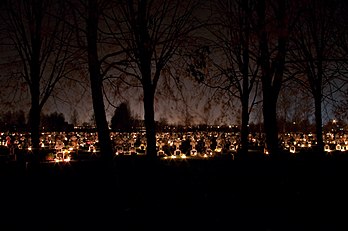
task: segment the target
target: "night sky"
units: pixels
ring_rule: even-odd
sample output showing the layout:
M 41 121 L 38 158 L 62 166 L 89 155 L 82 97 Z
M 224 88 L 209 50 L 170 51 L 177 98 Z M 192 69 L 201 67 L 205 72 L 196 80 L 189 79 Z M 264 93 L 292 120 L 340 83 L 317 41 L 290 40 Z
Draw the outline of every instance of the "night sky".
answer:
M 10 109 L 15 110 L 20 109 L 28 111 L 30 105 L 28 89 L 23 82 L 17 82 L 13 81 L 13 74 L 18 72 L 17 63 L 8 63 L 15 55 L 13 49 L 9 49 L 8 44 L 6 44 L 5 33 L 1 33 L 1 55 L 0 59 L 1 77 L 1 85 L 2 90 L 0 94 L 1 105 L 0 110 L 4 112 Z M 211 124 L 231 124 L 238 123 L 239 103 L 237 99 L 233 99 L 235 107 L 230 109 L 230 113 L 221 113 L 221 107 L 214 102 L 210 103 L 214 105 L 207 110 L 203 109 L 207 102 L 207 98 L 211 96 L 206 88 L 199 89 L 198 84 L 191 79 L 184 80 L 186 85 L 183 94 L 189 106 L 187 107 L 192 117 L 192 122 L 195 123 L 206 121 Z M 69 121 L 74 110 L 77 110 L 80 122 L 89 122 L 93 112 L 91 101 L 91 96 L 88 83 L 83 84 L 83 86 L 76 85 L 72 88 L 69 87 L 69 83 L 61 83 L 55 92 L 53 97 L 49 99 L 43 110 L 44 114 L 56 111 L 64 114 L 67 121 Z M 184 116 L 185 106 L 183 101 L 170 99 L 164 95 L 157 94 L 155 101 L 155 119 L 165 118 L 171 123 L 179 123 L 184 121 Z M 117 97 L 111 98 L 110 104 L 105 100 L 108 121 L 110 121 L 116 106 L 123 101 L 128 101 L 133 115 L 143 118 L 143 105 L 141 99 L 141 88 L 136 88 L 125 91 L 121 91 L 122 95 Z M 329 120 L 334 117 L 331 110 L 331 105 L 323 102 L 323 120 Z M 258 122 L 260 119 L 261 105 L 256 106 L 251 114 L 251 121 Z M 303 107 L 313 108 L 313 105 L 303 104 Z M 159 85 L 156 92 L 161 92 L 163 87 Z M 115 92 L 110 92 L 111 97 L 115 95 Z M 196 13 L 201 16 L 203 11 Z M 300 103 L 300 100 L 293 100 Z M 301 98 L 300 95 L 297 99 Z

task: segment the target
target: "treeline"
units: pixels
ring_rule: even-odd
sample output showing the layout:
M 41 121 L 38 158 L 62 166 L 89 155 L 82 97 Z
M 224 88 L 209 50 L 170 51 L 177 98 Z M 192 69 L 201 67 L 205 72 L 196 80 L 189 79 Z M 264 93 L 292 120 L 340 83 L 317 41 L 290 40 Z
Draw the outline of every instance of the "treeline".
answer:
M 117 132 L 139 132 L 144 131 L 144 121 L 131 114 L 130 105 L 126 102 L 122 102 L 115 110 L 110 122 L 110 131 Z M 164 118 L 160 118 L 160 120 L 156 122 L 156 132 L 193 132 L 198 131 L 217 132 L 240 132 L 240 126 L 234 125 L 212 125 L 202 123 L 195 125 L 171 124 Z M 88 130 L 95 129 L 95 125 L 85 122 L 80 125 L 67 122 L 63 113 L 54 112 L 49 114 L 42 114 L 41 126 L 40 126 L 43 132 L 52 132 L 84 130 Z M 10 111 L 0 114 L 0 131 L 5 132 L 29 132 L 30 128 L 27 122 L 25 113 L 22 109 L 17 111 Z M 293 121 L 278 120 L 278 126 L 280 129 L 280 133 L 296 132 L 313 133 L 315 132 L 315 123 L 311 122 L 307 119 L 302 120 L 297 122 Z M 326 132 L 345 132 L 348 125 L 342 120 L 332 120 L 323 125 L 323 130 Z M 248 133 L 264 133 L 263 123 L 250 123 L 248 127 Z
M 30 127 L 27 121 L 24 111 L 20 110 L 18 111 L 9 111 L 0 115 L 0 131 L 17 132 L 30 132 Z M 42 113 L 41 117 L 41 121 L 40 128 L 41 126 L 41 131 L 46 132 L 50 132 L 71 131 L 74 129 L 74 125 L 67 122 L 63 113 L 53 112 L 54 113 L 46 114 Z

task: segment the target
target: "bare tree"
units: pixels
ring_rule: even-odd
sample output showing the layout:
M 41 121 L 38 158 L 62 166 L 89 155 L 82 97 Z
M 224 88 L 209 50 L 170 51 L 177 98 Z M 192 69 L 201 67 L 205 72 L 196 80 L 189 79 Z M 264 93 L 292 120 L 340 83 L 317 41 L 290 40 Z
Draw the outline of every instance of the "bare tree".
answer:
M 261 69 L 261 76 L 263 99 L 263 107 L 264 129 L 266 137 L 266 147 L 269 153 L 273 157 L 277 157 L 278 151 L 278 138 L 277 115 L 277 102 L 283 79 L 283 76 L 285 68 L 285 62 L 287 47 L 289 36 L 289 19 L 288 14 L 290 8 L 286 5 L 286 1 L 274 1 L 258 0 L 257 7 L 258 33 L 259 55 L 259 62 Z
M 108 58 L 116 56 L 118 52 L 115 53 L 106 42 L 108 35 L 102 32 L 105 28 L 104 18 L 106 13 L 114 4 L 112 1 L 106 0 L 99 1 L 97 0 L 88 0 L 74 1 L 72 0 L 67 2 L 73 11 L 74 18 L 70 25 L 71 29 L 75 31 L 75 46 L 80 50 L 84 52 L 84 54 L 80 60 L 80 69 L 88 69 L 88 73 L 93 107 L 93 123 L 95 123 L 99 141 L 102 161 L 106 167 L 111 167 L 113 155 L 113 149 L 110 137 L 110 131 L 107 119 L 106 113 L 104 85 L 104 79 L 110 68 L 108 64 L 104 62 Z
M 295 74 L 296 80 L 303 88 L 310 92 L 314 100 L 316 128 L 317 146 L 319 151 L 323 151 L 322 109 L 323 110 L 322 104 L 324 100 L 329 98 L 334 95 L 335 91 L 342 88 L 346 82 L 342 78 L 342 73 L 347 59 L 341 56 L 341 52 L 338 48 L 338 43 L 341 38 L 335 35 L 341 35 L 338 20 L 341 16 L 339 13 L 339 1 L 334 1 L 329 3 L 325 1 L 309 1 L 301 6 L 301 16 L 296 25 L 296 32 L 290 41 L 293 48 L 290 53 L 291 55 L 291 68 Z
M 341 99 L 336 105 L 335 103 L 334 109 L 334 113 L 335 117 L 341 121 L 343 121 L 348 124 L 348 91 L 348 87 L 345 92 L 345 94 L 344 92 Z
M 314 106 L 311 102 L 311 97 L 309 92 L 304 90 L 303 88 L 299 88 L 294 81 L 290 81 L 282 83 L 282 88 L 280 92 L 279 97 L 277 108 L 278 118 L 278 125 L 282 125 L 278 128 L 283 132 L 281 133 L 286 133 L 292 131 L 294 127 L 299 127 L 298 131 L 302 130 L 303 133 L 310 130 L 312 126 L 300 126 L 306 123 L 309 125 L 314 118 Z
M 9 84 L 6 86 L 14 86 L 17 82 L 23 88 L 28 88 L 30 96 L 30 106 L 29 121 L 33 148 L 35 152 L 39 148 L 40 126 L 40 114 L 43 107 L 54 91 L 55 88 L 62 79 L 68 76 L 72 69 L 70 65 L 73 55 L 72 50 L 68 49 L 68 45 L 71 34 L 63 20 L 57 17 L 58 14 L 63 18 L 65 14 L 64 5 L 59 1 L 53 1 L 34 0 L 30 1 L 6 1 L 4 4 L 6 11 L 1 17 L 6 35 L 5 41 L 7 42 L 8 50 L 7 54 L 9 55 L 8 62 L 12 64 L 7 67 L 12 68 L 8 72 L 8 78 L 1 84 Z M 8 94 L 16 98 L 19 91 L 12 91 Z
M 215 16 L 212 25 L 207 27 L 212 36 L 208 39 L 212 44 L 212 54 L 213 58 L 209 61 L 215 70 L 211 76 L 205 76 L 204 83 L 208 86 L 223 92 L 224 97 L 234 97 L 240 100 L 241 109 L 241 152 L 245 154 L 248 150 L 249 118 L 254 101 L 255 102 L 257 94 L 258 74 L 259 67 L 257 62 L 256 55 L 257 48 L 254 45 L 256 41 L 255 26 L 255 2 L 251 1 L 230 1 L 221 0 L 214 2 L 213 8 L 215 11 Z
M 130 132 L 132 128 L 133 122 L 132 116 L 130 110 L 129 103 L 127 102 L 123 102 L 119 104 L 119 105 L 115 110 L 113 117 L 111 119 L 111 124 L 110 126 L 113 131 Z
M 75 108 L 72 112 L 72 114 L 70 116 L 70 123 L 74 125 L 75 126 L 79 125 L 80 124 L 79 115 L 76 109 Z
M 182 47 L 188 35 L 193 31 L 195 22 L 193 13 L 197 5 L 197 1 L 177 1 L 138 0 L 134 1 L 117 1 L 118 5 L 110 10 L 106 19 L 108 23 L 108 31 L 113 37 L 113 44 L 126 54 L 119 56 L 117 60 L 111 57 L 104 60 L 114 67 L 115 75 L 119 77 L 118 80 L 131 86 L 138 86 L 142 87 L 144 108 L 144 115 L 147 143 L 147 155 L 153 160 L 156 156 L 155 117 L 154 105 L 154 101 L 159 80 L 163 77 L 162 71 L 167 67 L 166 71 L 170 72 L 168 64 L 180 47 Z M 176 79 L 180 76 L 174 76 Z
M 102 154 L 102 158 L 105 162 L 107 164 L 111 162 L 113 154 L 112 143 L 111 145 L 109 126 L 106 117 L 104 101 L 103 92 L 103 76 L 101 73 L 101 63 L 99 58 L 98 49 L 98 21 L 103 8 L 102 4 L 96 0 L 88 0 L 87 10 L 88 14 L 86 21 L 87 50 L 88 60 L 88 67 L 89 71 L 92 94 L 93 107 L 98 134 L 98 137 L 100 145 L 100 149 Z
M 338 47 L 336 54 L 340 57 L 344 58 L 340 64 L 340 73 L 341 73 L 339 77 L 340 81 L 339 88 L 339 95 L 336 99 L 334 105 L 334 111 L 335 117 L 341 121 L 343 121 L 348 125 L 348 57 L 348 2 L 342 0 L 340 3 L 338 15 L 341 16 L 336 19 L 336 24 L 340 29 L 336 34 L 338 40 L 336 44 Z

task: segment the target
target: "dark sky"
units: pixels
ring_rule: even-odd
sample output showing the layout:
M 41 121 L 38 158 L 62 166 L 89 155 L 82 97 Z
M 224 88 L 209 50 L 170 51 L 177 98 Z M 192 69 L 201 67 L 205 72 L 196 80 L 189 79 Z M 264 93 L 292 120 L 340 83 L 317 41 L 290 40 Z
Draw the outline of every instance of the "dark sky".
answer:
M 221 113 L 218 105 L 213 105 L 209 111 L 201 109 L 207 103 L 202 94 L 197 96 L 196 93 L 197 87 L 190 82 L 187 82 L 187 87 L 183 94 L 185 98 L 190 104 L 188 109 L 193 118 L 193 122 L 201 122 L 205 120 L 212 124 L 233 124 L 237 122 L 238 112 L 237 107 L 228 112 L 229 116 L 225 117 L 220 120 L 218 119 Z M 79 116 L 80 122 L 88 122 L 93 112 L 91 101 L 91 96 L 89 90 L 87 89 L 82 98 L 76 96 L 76 91 L 69 93 L 64 93 L 54 98 L 50 99 L 46 106 L 44 107 L 43 112 L 48 113 L 56 111 L 61 112 L 65 115 L 66 120 L 70 120 L 73 110 L 77 109 Z M 165 97 L 158 96 L 155 101 L 155 119 L 159 119 L 163 117 L 167 118 L 169 122 L 175 123 L 184 121 L 184 117 L 185 105 L 179 101 L 175 101 Z M 0 93 L 0 98 L 1 102 L 12 100 L 13 104 L 6 104 L 2 103 L 0 107 L 1 111 L 18 108 L 27 111 L 29 110 L 28 94 L 23 94 L 22 98 L 16 101 L 8 98 L 12 96 L 13 88 L 8 87 L 4 82 L 6 71 L 1 71 L 1 78 L 3 89 Z M 115 106 L 125 100 L 128 100 L 133 113 L 143 118 L 143 105 L 141 101 L 141 89 L 136 89 L 135 91 L 123 92 L 125 94 L 117 100 L 113 100 L 112 102 Z M 8 68 L 7 60 L 6 56 L 10 53 L 4 52 L 7 48 L 1 43 L 0 52 L 0 68 L 3 70 Z M 105 101 L 109 122 L 115 109 Z M 251 116 L 251 120 L 258 121 L 261 113 L 260 108 L 256 108 L 254 113 Z M 323 120 L 332 118 L 330 110 L 325 110 L 328 108 L 324 108 Z M 20 88 L 25 88 L 20 84 L 19 84 Z M 347 17 L 346 13 L 343 17 Z M 0 33 L 1 37 L 4 34 Z

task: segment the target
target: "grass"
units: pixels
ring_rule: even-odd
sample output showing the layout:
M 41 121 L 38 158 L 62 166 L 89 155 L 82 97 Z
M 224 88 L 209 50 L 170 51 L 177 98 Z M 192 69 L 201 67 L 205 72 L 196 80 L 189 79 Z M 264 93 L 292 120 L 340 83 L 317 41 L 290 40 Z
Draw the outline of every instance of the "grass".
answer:
M 29 228 L 46 230 L 57 229 L 65 230 L 70 228 L 100 230 L 274 230 L 323 230 L 327 231 L 338 230 L 347 230 L 346 217 L 347 196 L 346 182 L 348 170 L 346 160 L 333 158 L 319 159 L 300 158 L 281 161 L 263 160 L 259 158 L 246 160 L 233 160 L 226 158 L 203 160 L 163 160 L 155 165 L 150 165 L 145 158 L 127 156 L 115 159 L 112 170 L 106 172 L 98 161 L 85 161 L 55 164 L 43 164 L 37 168 L 30 167 L 26 169 L 18 164 L 1 166 L 1 186 L 2 213 L 0 226 L 16 228 L 23 225 Z

